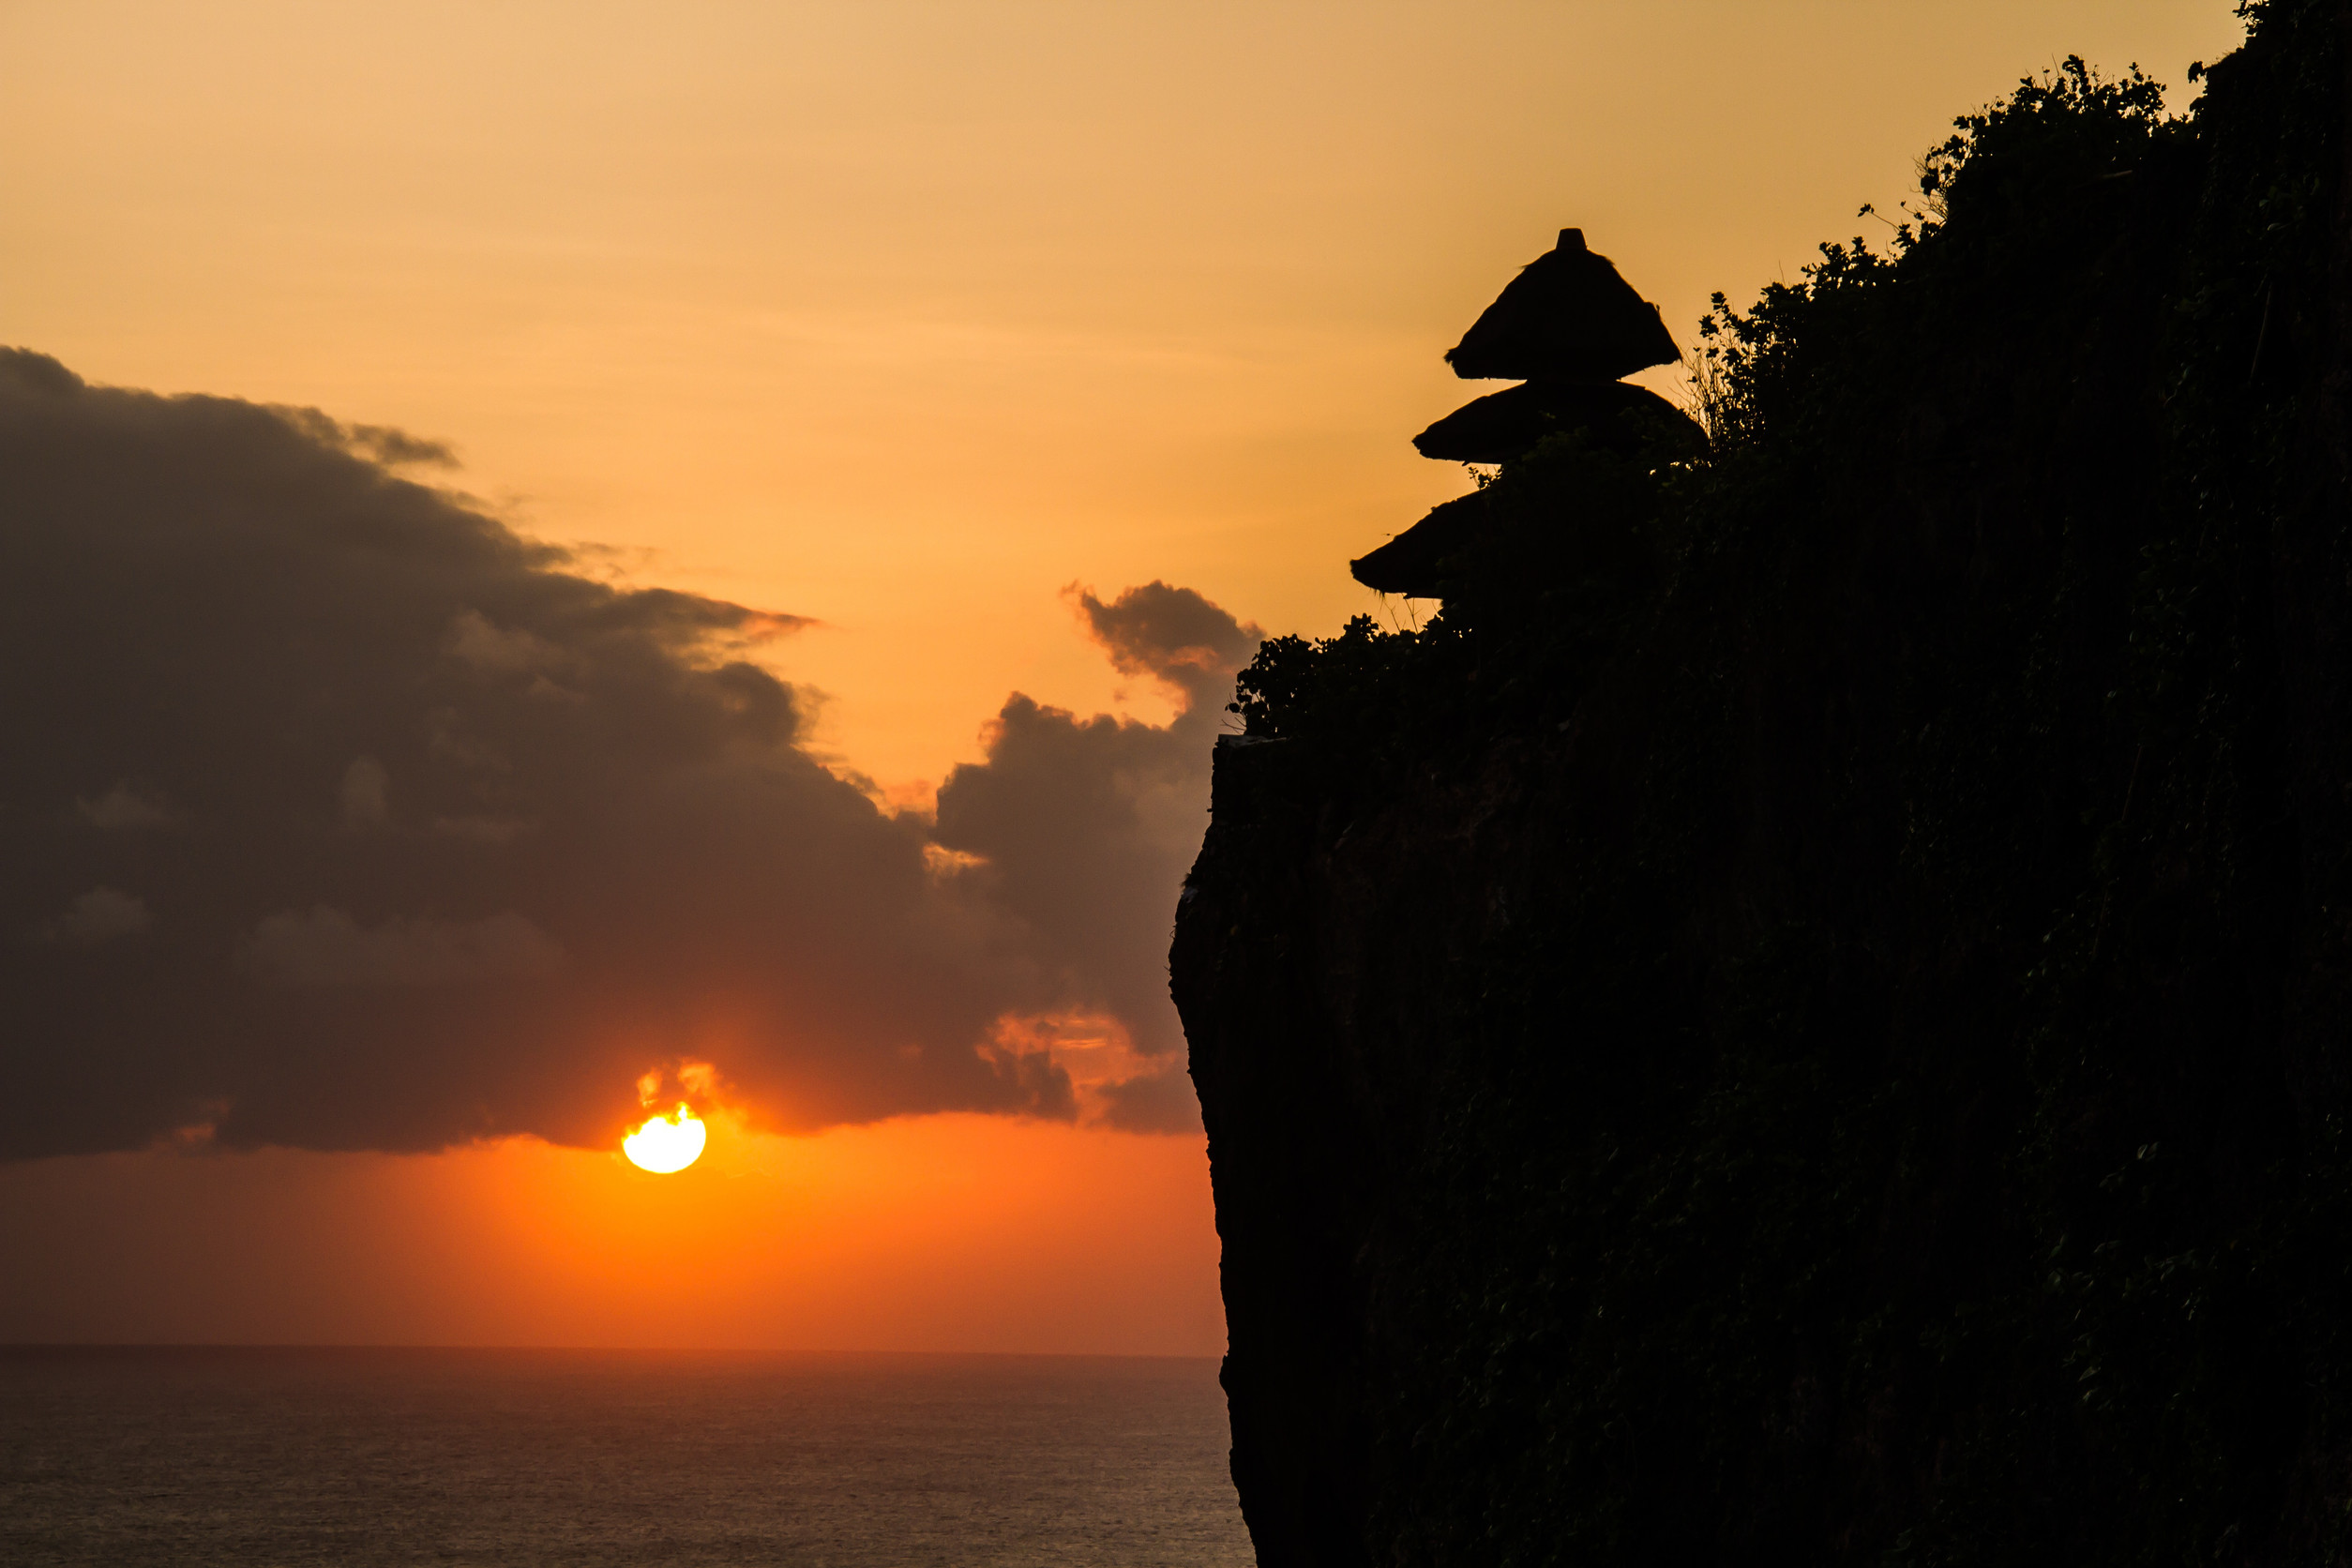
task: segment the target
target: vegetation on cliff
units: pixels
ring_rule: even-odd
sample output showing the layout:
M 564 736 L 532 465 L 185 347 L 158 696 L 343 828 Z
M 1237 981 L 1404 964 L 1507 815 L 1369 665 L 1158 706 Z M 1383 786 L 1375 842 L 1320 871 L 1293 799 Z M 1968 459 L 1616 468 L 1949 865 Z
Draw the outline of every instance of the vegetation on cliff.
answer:
M 1491 527 L 1449 562 L 1444 609 L 1423 629 L 1267 642 L 1233 705 L 1260 747 L 1236 752 L 1178 932 L 1174 984 L 1193 1043 L 1227 1232 L 1237 1475 L 1264 1562 L 2339 1562 L 2352 1544 L 2352 519 L 2345 506 L 2344 19 L 2318 0 L 2266 0 L 2190 113 L 2167 116 L 2156 83 L 2067 65 L 1959 125 L 1922 162 L 1921 209 L 1878 245 L 1827 245 L 1803 279 L 1709 317 L 1700 379 L 1711 453 L 1676 461 L 1556 436 L 1486 486 Z M 1279 1244 L 1317 1255 L 1329 1375 L 1269 1371 L 1289 1334 L 1251 1280 Z M 1271 1190 L 1278 1137 L 1307 1146 Z

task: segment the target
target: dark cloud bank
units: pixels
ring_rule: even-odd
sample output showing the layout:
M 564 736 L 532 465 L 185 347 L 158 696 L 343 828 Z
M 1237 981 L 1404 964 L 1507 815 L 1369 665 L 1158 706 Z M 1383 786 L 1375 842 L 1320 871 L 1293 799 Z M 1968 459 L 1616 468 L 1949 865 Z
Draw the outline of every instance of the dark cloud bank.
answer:
M 1015 695 L 991 727 L 986 761 L 951 774 L 933 820 L 887 810 L 807 754 L 796 692 L 744 656 L 801 623 L 685 593 L 613 588 L 398 468 L 447 461 L 434 445 L 301 411 L 88 386 L 42 355 L 0 350 L 0 827 L 11 873 L 0 886 L 0 1043 L 8 1070 L 0 1158 L 136 1148 L 204 1127 L 219 1144 L 415 1150 L 514 1132 L 597 1146 L 616 1136 L 647 1068 L 703 1060 L 768 1124 L 793 1129 L 950 1108 L 1073 1117 L 1083 1101 L 1122 1125 L 1180 1127 L 1195 1117 L 1163 965 L 1174 894 L 1201 831 L 1210 744 L 1232 671 L 1259 635 L 1193 593 L 1159 584 L 1076 604 L 1119 670 L 1172 687 L 1185 704 L 1170 726 L 1075 716 Z

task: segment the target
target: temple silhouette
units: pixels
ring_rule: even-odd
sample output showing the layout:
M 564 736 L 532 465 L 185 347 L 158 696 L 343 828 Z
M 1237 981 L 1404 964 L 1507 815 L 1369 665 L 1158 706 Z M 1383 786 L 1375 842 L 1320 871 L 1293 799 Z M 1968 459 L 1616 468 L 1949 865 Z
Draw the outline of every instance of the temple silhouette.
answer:
M 1677 362 L 1681 356 L 1656 307 L 1627 283 L 1608 258 L 1588 249 L 1581 229 L 1561 230 L 1557 247 L 1521 269 L 1444 358 L 1465 380 L 1511 379 L 1521 384 L 1477 399 L 1424 430 L 1412 442 L 1423 457 L 1448 461 L 1506 464 L 1528 454 L 1551 436 L 1578 430 L 1595 445 L 1627 455 L 1659 445 L 1686 454 L 1705 448 L 1705 436 L 1696 424 L 1665 399 L 1621 379 L 1648 368 Z M 1483 489 L 1438 506 L 1413 526 L 1350 565 L 1355 580 L 1379 591 L 1418 597 L 1442 597 L 1448 562 L 1481 535 L 1488 524 L 1488 497 Z

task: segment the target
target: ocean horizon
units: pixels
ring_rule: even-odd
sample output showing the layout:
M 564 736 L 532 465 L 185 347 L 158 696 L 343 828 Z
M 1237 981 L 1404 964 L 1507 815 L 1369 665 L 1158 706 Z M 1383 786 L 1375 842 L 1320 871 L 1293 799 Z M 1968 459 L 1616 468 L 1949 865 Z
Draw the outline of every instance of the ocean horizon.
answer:
M 0 1345 L 0 1559 L 13 1564 L 733 1564 L 881 1565 L 1093 1564 L 1157 1568 L 1242 1568 L 1253 1560 L 1229 1480 L 1225 1407 L 1214 1358 L 958 1353 L 344 1346 Z

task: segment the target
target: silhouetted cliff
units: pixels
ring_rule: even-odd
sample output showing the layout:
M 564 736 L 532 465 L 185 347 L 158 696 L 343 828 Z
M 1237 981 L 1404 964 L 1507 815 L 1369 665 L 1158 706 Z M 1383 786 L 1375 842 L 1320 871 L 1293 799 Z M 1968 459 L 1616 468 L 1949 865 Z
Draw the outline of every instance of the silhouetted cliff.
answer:
M 2268 0 L 2189 120 L 2166 121 L 2151 86 L 2068 68 L 1971 121 L 1926 163 L 1926 219 L 1879 252 L 1829 247 L 1805 281 L 1711 319 L 1707 457 L 1687 460 L 1561 433 L 1505 465 L 1447 560 L 1444 611 L 1423 631 L 1270 642 L 1241 684 L 1245 733 L 1219 747 L 1213 826 L 1179 911 L 1171 970 L 1207 1123 L 1225 1259 L 1235 1475 L 1262 1564 L 2340 1562 L 2352 1548 L 2352 234 L 2344 176 L 2347 8 L 2332 0 Z

